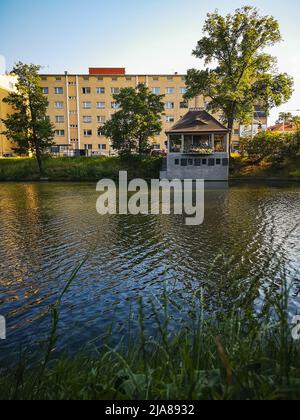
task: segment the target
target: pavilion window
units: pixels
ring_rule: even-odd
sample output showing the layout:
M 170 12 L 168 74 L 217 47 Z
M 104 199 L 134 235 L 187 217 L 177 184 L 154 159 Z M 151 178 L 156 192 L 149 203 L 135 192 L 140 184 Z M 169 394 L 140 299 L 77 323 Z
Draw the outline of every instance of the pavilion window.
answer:
M 181 151 L 182 143 L 181 139 L 181 135 L 171 135 L 169 139 L 169 149 L 170 153 L 180 153 Z
M 220 152 L 225 153 L 227 148 L 226 145 L 226 135 L 222 135 L 216 134 L 214 140 L 214 146 L 215 152 Z

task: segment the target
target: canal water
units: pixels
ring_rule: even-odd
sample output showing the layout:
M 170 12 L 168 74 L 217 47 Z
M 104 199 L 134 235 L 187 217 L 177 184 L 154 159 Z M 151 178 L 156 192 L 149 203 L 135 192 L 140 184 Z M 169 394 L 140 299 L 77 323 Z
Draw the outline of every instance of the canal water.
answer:
M 273 286 L 277 287 L 283 272 L 292 286 L 291 311 L 299 313 L 300 258 L 300 185 L 281 185 L 241 184 L 215 187 L 208 184 L 205 195 L 205 220 L 202 226 L 186 226 L 182 216 L 99 216 L 96 211 L 97 192 L 94 184 L 36 183 L 7 183 L 0 186 L 0 315 L 5 316 L 7 323 L 7 340 L 0 340 L 0 367 L 6 366 L 23 351 L 34 352 L 48 336 L 50 323 L 49 308 L 57 299 L 74 269 L 89 255 L 64 297 L 61 307 L 58 334 L 58 349 L 67 352 L 101 344 L 111 325 L 116 342 L 128 332 L 128 318 L 138 311 L 138 302 L 141 297 L 145 305 L 146 326 L 154 335 L 153 309 L 167 290 L 172 296 L 178 322 L 189 311 L 179 300 L 184 297 L 186 303 L 195 290 L 204 290 L 205 297 L 216 310 L 221 301 L 223 311 L 242 296 L 250 296 L 257 311 L 261 309 L 266 291 Z

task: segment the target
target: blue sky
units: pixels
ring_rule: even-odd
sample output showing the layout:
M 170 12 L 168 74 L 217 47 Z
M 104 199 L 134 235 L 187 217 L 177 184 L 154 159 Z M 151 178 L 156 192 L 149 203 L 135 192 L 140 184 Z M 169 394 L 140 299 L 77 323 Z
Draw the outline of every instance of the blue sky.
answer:
M 217 9 L 224 14 L 244 4 L 256 5 L 263 14 L 272 14 L 279 20 L 284 39 L 283 43 L 271 49 L 272 54 L 278 57 L 280 71 L 288 71 L 295 79 L 295 92 L 291 101 L 280 110 L 293 110 L 300 109 L 300 27 L 299 23 L 300 9 L 300 0 L 287 0 L 283 2 L 277 0 L 239 1 L 218 0 L 209 2 L 201 0 L 110 0 L 50 0 L 0 0 L 0 66 L 0 73 L 5 57 L 7 69 L 10 70 L 14 62 L 19 60 L 43 65 L 46 72 L 61 72 L 66 70 L 70 72 L 86 73 L 89 66 L 119 66 L 126 67 L 128 73 L 158 73 L 183 72 L 192 67 L 201 67 L 201 62 L 191 56 L 191 52 L 202 33 L 202 28 L 207 12 Z M 271 112 L 273 121 L 279 110 Z

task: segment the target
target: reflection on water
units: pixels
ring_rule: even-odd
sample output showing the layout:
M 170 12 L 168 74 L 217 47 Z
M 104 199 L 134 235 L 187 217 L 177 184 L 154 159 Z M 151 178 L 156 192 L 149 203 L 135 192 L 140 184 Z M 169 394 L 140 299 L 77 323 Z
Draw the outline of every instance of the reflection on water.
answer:
M 77 348 L 103 334 L 112 322 L 121 327 L 137 297 L 143 297 L 146 302 L 161 294 L 165 287 L 172 287 L 184 294 L 204 286 L 207 300 L 216 305 L 221 301 L 230 307 L 232 301 L 247 296 L 258 306 L 270 284 L 276 285 L 279 260 L 291 279 L 299 280 L 300 260 L 300 186 L 281 187 L 252 185 L 213 188 L 209 184 L 206 193 L 205 222 L 202 226 L 190 227 L 185 225 L 183 216 L 98 216 L 95 206 L 97 197 L 94 184 L 0 184 L 0 315 L 7 316 L 8 340 L 0 342 L 0 364 L 7 363 L 7 358 L 20 351 L 20 346 L 32 345 L 44 339 L 49 330 L 48 308 L 56 299 L 69 275 L 89 252 L 90 257 L 65 297 L 61 315 L 59 334 L 59 347 L 71 349 Z M 293 303 L 295 312 L 300 305 L 295 288 L 295 298 Z M 148 325 L 151 329 L 151 308 L 149 304 Z

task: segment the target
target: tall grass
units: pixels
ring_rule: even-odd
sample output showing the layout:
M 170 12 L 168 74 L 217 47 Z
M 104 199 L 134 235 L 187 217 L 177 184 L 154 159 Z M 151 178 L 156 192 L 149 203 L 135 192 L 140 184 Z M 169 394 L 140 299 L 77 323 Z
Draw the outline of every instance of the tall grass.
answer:
M 275 400 L 300 398 L 300 344 L 292 339 L 288 313 L 291 284 L 283 271 L 277 287 L 268 287 L 262 311 L 253 310 L 253 300 L 242 299 L 243 303 L 233 304 L 229 307 L 220 299 L 218 312 L 212 308 L 206 297 L 205 288 L 200 288 L 187 296 L 175 287 L 165 289 L 160 297 L 154 297 L 151 304 L 152 322 L 156 332 L 155 338 L 146 331 L 146 311 L 150 305 L 141 299 L 138 303 L 138 329 L 132 328 L 132 311 L 126 323 L 127 336 L 114 347 L 109 340 L 98 349 L 97 356 L 91 357 L 80 353 L 74 358 L 53 355 L 59 318 L 59 308 L 63 303 L 63 299 L 81 267 L 80 265 L 72 274 L 57 302 L 51 309 L 52 319 L 52 328 L 43 359 L 33 369 L 23 361 L 14 371 L 7 371 L 0 379 L 0 398 L 5 399 L 97 399 L 180 400 L 184 399 L 199 400 Z M 183 311 L 184 304 L 190 316 L 178 323 Z
M 44 158 L 45 174 L 51 181 L 97 181 L 102 178 L 106 178 L 118 180 L 119 171 L 126 170 L 130 179 L 137 178 L 149 179 L 154 178 L 158 178 L 161 165 L 161 158 L 135 157 L 131 157 L 131 159 L 122 159 L 118 157 L 94 157 L 88 158 L 84 157 L 64 158 Z M 37 164 L 35 158 L 18 158 L 14 159 L 0 159 L 0 181 L 39 181 L 39 173 Z

